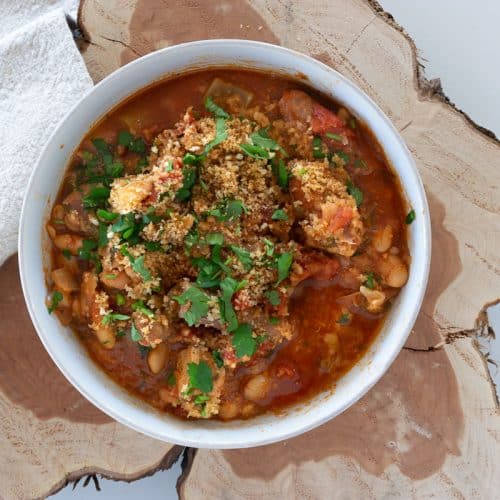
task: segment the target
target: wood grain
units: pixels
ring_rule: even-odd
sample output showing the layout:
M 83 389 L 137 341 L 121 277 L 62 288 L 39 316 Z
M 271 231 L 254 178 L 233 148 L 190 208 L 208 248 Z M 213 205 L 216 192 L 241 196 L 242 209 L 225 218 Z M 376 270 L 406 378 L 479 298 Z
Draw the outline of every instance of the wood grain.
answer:
M 178 458 L 183 448 L 159 442 L 129 429 L 109 418 L 80 395 L 61 374 L 44 349 L 33 328 L 24 304 L 19 278 L 16 254 L 8 259 L 0 270 L 0 382 L 0 498 L 10 499 L 41 498 L 59 489 L 71 479 L 98 472 L 115 479 L 133 480 L 159 468 L 167 468 Z

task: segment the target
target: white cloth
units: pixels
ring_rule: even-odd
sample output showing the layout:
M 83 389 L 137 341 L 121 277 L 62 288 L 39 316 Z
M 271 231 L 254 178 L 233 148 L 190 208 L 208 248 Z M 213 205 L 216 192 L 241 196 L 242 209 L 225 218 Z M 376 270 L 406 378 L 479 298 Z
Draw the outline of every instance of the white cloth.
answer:
M 92 87 L 92 82 L 66 22 L 64 11 L 56 6 L 62 2 L 54 0 L 0 0 L 0 266 L 7 257 L 16 251 L 19 215 L 23 196 L 30 174 L 47 140 L 57 124 L 76 101 Z

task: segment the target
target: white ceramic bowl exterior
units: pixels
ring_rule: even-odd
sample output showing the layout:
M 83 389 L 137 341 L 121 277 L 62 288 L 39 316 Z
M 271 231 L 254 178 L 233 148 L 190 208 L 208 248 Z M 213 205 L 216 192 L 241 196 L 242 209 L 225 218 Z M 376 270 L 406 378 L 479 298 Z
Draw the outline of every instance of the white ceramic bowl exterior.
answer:
M 98 84 L 71 110 L 51 137 L 31 177 L 24 200 L 19 231 L 19 257 L 21 280 L 28 309 L 40 339 L 56 364 L 71 383 L 91 402 L 115 419 L 137 430 L 160 440 L 196 447 L 215 448 L 238 448 L 255 446 L 282 440 L 314 428 L 342 412 L 367 392 L 386 371 L 401 349 L 414 323 L 421 304 L 426 286 L 430 259 L 430 227 L 429 212 L 422 183 L 408 149 L 387 117 L 365 94 L 334 70 L 304 55 L 276 46 L 257 42 L 234 40 L 214 40 L 188 43 L 154 52 L 123 67 Z M 183 421 L 156 411 L 121 388 L 94 364 L 72 331 L 60 324 L 56 317 L 47 313 L 45 302 L 47 294 L 44 270 L 49 268 L 48 241 L 44 228 L 51 206 L 72 153 L 90 128 L 108 110 L 136 91 L 156 80 L 197 68 L 229 65 L 276 71 L 293 76 L 300 72 L 308 78 L 311 86 L 342 103 L 372 130 L 401 181 L 408 205 L 414 208 L 417 217 L 409 229 L 409 243 L 412 260 L 409 279 L 392 308 L 381 333 L 360 362 L 340 380 L 333 391 L 320 394 L 308 404 L 289 409 L 284 416 L 264 415 L 245 421 Z

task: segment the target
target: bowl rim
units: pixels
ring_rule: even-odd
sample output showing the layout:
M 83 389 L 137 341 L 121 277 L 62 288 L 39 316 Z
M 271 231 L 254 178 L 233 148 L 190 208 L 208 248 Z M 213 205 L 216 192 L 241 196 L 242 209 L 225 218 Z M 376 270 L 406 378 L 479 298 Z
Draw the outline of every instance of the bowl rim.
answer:
M 306 432 L 324 423 L 338 415 L 354 404 L 370 390 L 386 372 L 400 352 L 413 326 L 421 307 L 427 284 L 430 266 L 431 248 L 431 229 L 429 208 L 422 181 L 413 158 L 401 136 L 387 116 L 365 92 L 339 72 L 314 58 L 291 49 L 268 43 L 250 40 L 230 39 L 213 39 L 188 42 L 160 49 L 139 58 L 116 70 L 86 92 L 70 109 L 52 132 L 33 169 L 23 199 L 19 225 L 18 248 L 19 269 L 23 293 L 30 317 L 40 339 L 46 350 L 63 375 L 86 399 L 115 420 L 139 432 L 160 440 L 182 445 L 203 448 L 243 448 L 263 445 L 284 440 Z M 90 385 L 76 379 L 68 368 L 68 360 L 58 354 L 56 348 L 51 345 L 50 337 L 41 326 L 38 320 L 38 310 L 33 303 L 29 290 L 29 278 L 26 273 L 25 264 L 25 247 L 29 239 L 26 215 L 35 178 L 43 159 L 60 130 L 68 120 L 96 90 L 106 86 L 126 73 L 139 69 L 146 61 L 161 57 L 167 57 L 170 53 L 192 48 L 199 48 L 201 52 L 208 52 L 227 45 L 240 46 L 272 51 L 300 60 L 307 64 L 319 67 L 339 80 L 364 101 L 363 106 L 371 107 L 396 142 L 416 183 L 416 196 L 420 201 L 423 211 L 418 216 L 423 217 L 422 230 L 418 234 L 424 260 L 420 264 L 421 275 L 417 292 L 411 302 L 411 314 L 406 317 L 398 342 L 391 346 L 384 359 L 383 365 L 370 375 L 368 382 L 362 382 L 359 388 L 345 405 L 314 419 L 314 412 L 309 412 L 304 416 L 302 425 L 289 429 L 283 426 L 276 432 L 250 440 L 240 437 L 236 439 L 206 439 L 200 443 L 200 438 L 177 437 L 157 432 L 115 410 L 109 403 L 96 397 Z M 229 432 L 230 429 L 209 429 L 204 429 L 210 436 L 222 432 Z M 120 103 L 105 108 L 99 115 L 97 122 Z M 392 166 L 404 191 L 406 183 L 399 172 Z M 233 66 L 252 70 L 251 65 L 245 66 L 246 60 Z M 163 79 L 166 75 L 141 86 L 143 88 Z M 193 71 L 193 67 L 179 71 L 179 75 Z M 205 67 L 217 67 L 217 65 L 208 63 Z M 109 399 L 118 398 L 113 394 L 109 394 Z M 415 265 L 411 253 L 412 261 L 410 269 Z M 277 418 L 287 420 L 287 415 Z M 129 96 L 138 91 L 131 90 Z M 379 137 L 374 133 L 376 140 L 380 141 Z M 311 87 L 316 88 L 314 84 L 310 82 Z

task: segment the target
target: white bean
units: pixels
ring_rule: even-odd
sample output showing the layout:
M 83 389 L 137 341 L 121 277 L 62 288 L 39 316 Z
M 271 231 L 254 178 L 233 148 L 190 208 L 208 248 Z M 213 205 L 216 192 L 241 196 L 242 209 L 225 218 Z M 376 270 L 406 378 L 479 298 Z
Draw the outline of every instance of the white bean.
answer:
M 269 388 L 269 379 L 263 374 L 259 374 L 249 380 L 245 386 L 244 391 L 244 395 L 246 399 L 252 401 L 256 401 L 260 400 L 264 398 Z
M 148 365 L 152 373 L 155 374 L 159 373 L 164 367 L 167 359 L 168 349 L 165 343 L 161 343 L 155 348 L 149 351 L 147 359 Z
M 57 287 L 66 292 L 70 292 L 78 290 L 79 286 L 75 277 L 69 270 L 64 268 L 59 268 L 61 269 L 56 269 L 51 272 L 51 277 Z
M 388 251 L 392 244 L 393 236 L 393 230 L 390 225 L 386 225 L 385 227 L 377 231 L 374 236 L 372 242 L 374 247 L 377 252 L 382 253 Z

